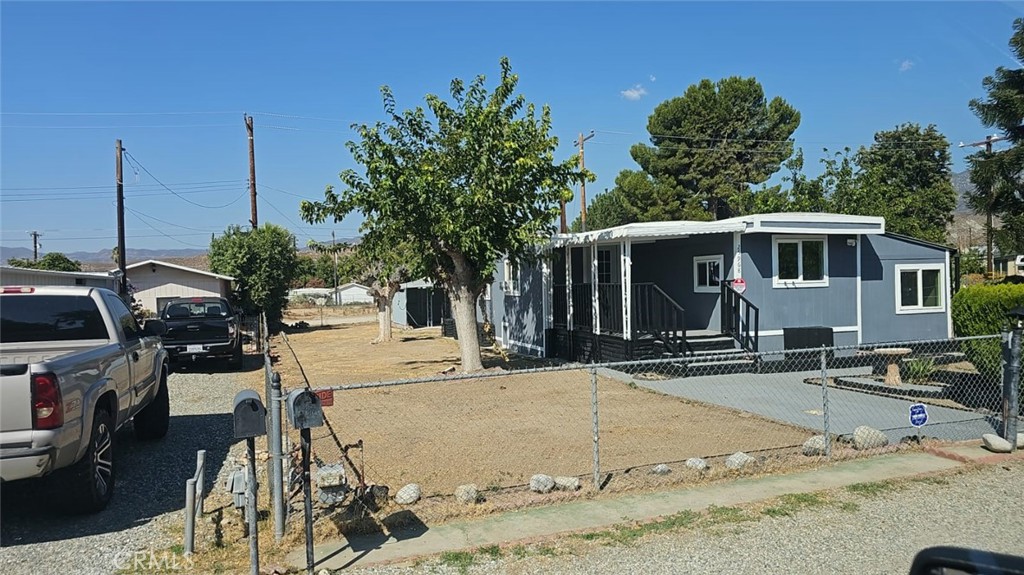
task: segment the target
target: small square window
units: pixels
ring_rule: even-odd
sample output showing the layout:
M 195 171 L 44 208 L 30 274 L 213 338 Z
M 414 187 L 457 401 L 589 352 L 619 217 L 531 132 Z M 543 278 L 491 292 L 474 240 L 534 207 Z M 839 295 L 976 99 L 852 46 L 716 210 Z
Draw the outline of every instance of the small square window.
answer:
M 779 288 L 800 287 L 828 287 L 828 259 L 826 237 L 816 237 L 776 236 L 773 240 L 773 287 Z
M 895 266 L 896 290 L 896 313 L 901 314 L 945 312 L 945 307 L 943 268 L 942 264 L 931 264 L 915 265 L 908 264 Z
M 717 293 L 720 288 L 724 256 L 720 255 L 712 255 L 710 256 L 698 256 L 694 258 L 694 293 Z

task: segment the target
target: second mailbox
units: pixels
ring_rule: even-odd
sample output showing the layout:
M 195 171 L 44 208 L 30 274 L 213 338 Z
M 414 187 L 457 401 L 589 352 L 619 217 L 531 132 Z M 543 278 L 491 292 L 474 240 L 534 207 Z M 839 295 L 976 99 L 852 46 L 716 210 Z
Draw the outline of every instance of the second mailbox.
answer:
M 310 390 L 292 390 L 287 397 L 286 404 L 288 416 L 294 428 L 299 429 L 305 429 L 324 426 L 324 418 L 320 398 Z
M 242 390 L 235 396 L 233 412 L 234 436 L 237 439 L 249 438 L 266 435 L 266 409 L 257 393 L 252 390 Z

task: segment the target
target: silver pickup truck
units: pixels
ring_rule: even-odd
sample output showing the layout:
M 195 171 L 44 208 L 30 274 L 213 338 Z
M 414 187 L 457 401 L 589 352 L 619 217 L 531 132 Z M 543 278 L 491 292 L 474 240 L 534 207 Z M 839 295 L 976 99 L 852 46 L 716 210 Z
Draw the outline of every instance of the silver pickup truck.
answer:
M 117 430 L 133 418 L 135 435 L 141 439 L 162 439 L 169 425 L 168 357 L 159 337 L 166 329 L 160 320 L 147 321 L 141 328 L 122 299 L 110 290 L 88 287 L 46 287 L 3 287 L 0 296 L 0 478 L 4 482 L 40 477 L 61 469 L 60 485 L 74 511 L 93 512 L 103 509 L 112 497 L 116 472 L 114 444 Z

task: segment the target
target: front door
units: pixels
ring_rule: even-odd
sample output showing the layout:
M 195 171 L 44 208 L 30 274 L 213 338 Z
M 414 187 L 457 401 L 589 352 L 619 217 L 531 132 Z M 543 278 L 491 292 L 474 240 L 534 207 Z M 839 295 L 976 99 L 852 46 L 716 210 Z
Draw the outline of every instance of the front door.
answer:
M 688 325 L 707 326 L 707 330 L 720 331 L 721 326 L 720 309 L 720 292 L 723 279 L 724 257 L 721 253 L 695 256 L 693 260 L 693 295 L 691 299 L 686 305 Z

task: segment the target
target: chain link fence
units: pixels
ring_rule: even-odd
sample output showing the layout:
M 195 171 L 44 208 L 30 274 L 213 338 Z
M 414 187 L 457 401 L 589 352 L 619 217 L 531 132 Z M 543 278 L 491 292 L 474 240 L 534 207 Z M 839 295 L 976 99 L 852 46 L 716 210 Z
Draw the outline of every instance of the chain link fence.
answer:
M 515 371 L 494 370 L 473 374 L 331 386 L 310 386 L 323 396 L 332 395 L 333 405 L 323 408 L 330 426 L 313 430 L 313 455 L 319 465 L 340 464 L 361 482 L 389 486 L 393 491 L 408 483 L 419 483 L 424 497 L 451 495 L 459 485 L 474 484 L 483 494 L 527 486 L 535 473 L 578 478 L 583 486 L 614 490 L 660 483 L 667 466 L 679 478 L 691 473 L 728 472 L 741 468 L 782 469 L 860 455 L 910 448 L 922 442 L 947 442 L 978 438 L 985 433 L 1003 433 L 1001 372 L 975 368 L 992 346 L 999 353 L 1000 337 L 996 336 L 758 353 L 707 353 L 683 358 L 588 365 L 573 364 Z M 919 428 L 911 423 L 913 412 L 924 413 L 928 420 Z

